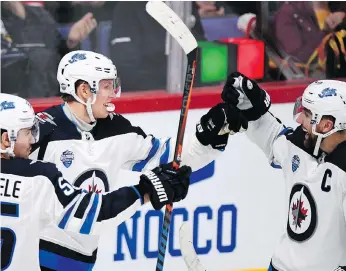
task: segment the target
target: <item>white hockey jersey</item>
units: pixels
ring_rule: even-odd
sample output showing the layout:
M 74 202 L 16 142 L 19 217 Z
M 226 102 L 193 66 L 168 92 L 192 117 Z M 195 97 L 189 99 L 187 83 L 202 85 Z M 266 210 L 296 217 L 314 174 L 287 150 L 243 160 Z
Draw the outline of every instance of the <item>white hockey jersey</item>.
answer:
M 345 157 L 346 151 L 346 142 L 339 144 L 335 150 L 329 154 L 321 153 L 318 158 L 312 155 L 314 149 L 308 150 L 304 145 L 305 132 L 300 126 L 294 131 L 285 127 L 269 113 L 254 122 L 250 122 L 247 134 L 265 153 L 270 160 L 273 167 L 281 167 L 284 175 L 288 200 L 287 221 L 287 226 L 279 241 L 272 258 L 272 266 L 278 271 L 331 271 L 346 263 L 346 161 Z
M 100 192 L 108 191 L 114 187 L 119 169 L 125 169 L 140 172 L 147 169 L 151 169 L 159 165 L 173 160 L 175 139 L 169 138 L 160 139 L 144 133 L 141 128 L 132 126 L 130 122 L 120 115 L 115 114 L 105 119 L 100 119 L 90 133 L 86 132 L 80 133 L 76 127 L 66 115 L 62 105 L 47 110 L 39 115 L 41 122 L 42 139 L 40 143 L 40 147 L 35 153 L 39 159 L 56 163 L 59 169 L 75 186 Z M 85 263 L 85 270 L 91 269 L 96 260 L 96 250 L 98 243 L 98 237 L 82 238 L 71 237 L 63 231 L 53 227 L 45 229 L 40 244 L 40 261 L 44 267 L 54 270 L 64 270 L 60 265 L 54 264 L 65 262 L 70 265 L 67 261 L 71 258 L 81 266 Z M 186 164 L 196 170 L 212 162 L 221 152 L 209 146 L 202 146 L 195 136 L 186 137 L 182 158 L 182 164 Z M 56 261 L 48 261 L 44 259 L 56 257 Z M 117 229 L 114 224 L 111 230 Z
M 1 270 L 14 271 L 35 271 L 40 270 L 38 256 L 40 231 L 48 225 L 52 225 L 71 233 L 97 235 L 104 230 L 102 220 L 114 219 L 121 223 L 126 219 L 132 216 L 141 205 L 141 198 L 133 187 L 126 187 L 103 195 L 86 191 L 80 188 L 73 187 L 69 182 L 65 180 L 54 164 L 17 158 L 9 160 L 1 159 L 0 188 L 1 210 Z

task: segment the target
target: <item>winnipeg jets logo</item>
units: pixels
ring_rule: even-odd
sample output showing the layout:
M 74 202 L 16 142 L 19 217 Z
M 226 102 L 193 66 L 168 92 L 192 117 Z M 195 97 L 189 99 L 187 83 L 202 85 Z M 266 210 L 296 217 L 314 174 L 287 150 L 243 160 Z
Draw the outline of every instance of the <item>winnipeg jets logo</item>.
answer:
M 89 183 L 88 188 L 88 192 L 102 193 L 102 189 L 98 189 L 97 182 L 95 185 L 96 178 L 95 171 L 94 171 L 92 176 L 91 178 L 92 184 L 90 185 Z
M 337 90 L 333 88 L 328 88 L 330 87 L 323 89 L 320 94 L 317 95 L 321 98 L 327 97 L 334 96 L 338 95 L 337 94 Z
M 293 225 L 297 227 L 301 228 L 301 223 L 306 219 L 308 210 L 304 208 L 304 201 L 301 200 L 301 196 L 297 201 L 296 203 L 293 203 L 292 209 L 293 221 Z
M 69 61 L 70 64 L 71 62 L 71 64 L 80 60 L 85 60 L 86 58 L 86 54 L 84 53 L 77 53 L 73 55 Z
M 0 103 L 0 111 L 11 109 L 15 109 L 15 107 L 14 102 L 6 101 L 4 101 Z
M 295 184 L 292 189 L 290 196 L 290 203 L 288 216 L 287 227 L 287 232 L 290 238 L 298 242 L 302 242 L 310 238 L 313 234 L 316 228 L 317 222 L 317 214 L 316 205 L 313 197 L 307 185 L 301 184 Z
M 83 188 L 84 189 L 90 192 L 92 191 L 98 193 L 108 192 L 109 190 L 109 184 L 107 176 L 105 172 L 100 169 L 89 169 L 78 176 L 74 182 L 74 186 Z

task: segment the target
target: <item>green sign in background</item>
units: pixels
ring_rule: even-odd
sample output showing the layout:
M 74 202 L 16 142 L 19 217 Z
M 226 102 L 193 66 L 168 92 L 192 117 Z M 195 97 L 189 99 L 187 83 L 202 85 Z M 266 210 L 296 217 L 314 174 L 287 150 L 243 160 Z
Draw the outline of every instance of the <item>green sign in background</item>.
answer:
M 226 80 L 228 72 L 228 49 L 227 45 L 204 41 L 200 41 L 198 44 L 200 48 L 201 60 L 200 66 L 201 80 L 202 83 L 210 83 L 222 81 Z

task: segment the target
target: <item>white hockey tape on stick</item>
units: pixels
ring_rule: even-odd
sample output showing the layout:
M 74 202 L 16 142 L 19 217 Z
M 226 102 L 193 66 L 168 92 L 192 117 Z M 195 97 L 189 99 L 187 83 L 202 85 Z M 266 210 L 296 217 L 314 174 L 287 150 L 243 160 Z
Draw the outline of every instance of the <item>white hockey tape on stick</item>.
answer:
M 198 47 L 197 41 L 188 28 L 183 22 L 179 16 L 168 6 L 164 2 L 160 1 L 149 1 L 146 5 L 146 9 L 147 13 L 157 21 L 160 25 L 166 29 L 180 45 L 184 51 L 187 56 L 191 51 Z
M 201 263 L 199 259 L 193 246 L 192 238 L 192 233 L 188 224 L 188 222 L 184 222 L 180 228 L 179 233 L 179 237 L 181 252 L 186 265 L 187 265 L 189 271 L 208 271 Z

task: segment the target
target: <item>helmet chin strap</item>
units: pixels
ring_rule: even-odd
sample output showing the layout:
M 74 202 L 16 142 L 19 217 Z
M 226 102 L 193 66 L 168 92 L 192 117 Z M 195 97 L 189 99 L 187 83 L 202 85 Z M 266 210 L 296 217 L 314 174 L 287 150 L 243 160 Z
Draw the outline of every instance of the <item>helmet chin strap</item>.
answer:
M 317 135 L 317 140 L 315 145 L 314 152 L 313 151 L 314 156 L 317 156 L 323 139 L 340 130 L 336 128 L 335 128 L 324 134 L 323 134 L 316 132 L 316 125 L 318 124 L 314 124 L 312 127 L 312 133 L 316 135 Z
M 324 136 L 319 135 L 318 134 L 317 139 L 314 150 L 313 154 L 314 156 L 318 156 L 318 154 L 320 147 L 323 137 Z
M 76 100 L 80 103 L 81 103 L 86 106 L 86 110 L 89 117 L 91 121 L 92 122 L 96 122 L 96 120 L 93 114 L 92 109 L 92 105 L 95 103 L 96 99 L 96 95 L 97 94 L 93 93 L 93 97 L 92 98 L 88 98 L 87 102 L 85 102 L 78 97 L 77 95 L 73 95 Z
M 93 94 L 93 99 L 91 102 L 91 98 L 88 99 L 86 105 L 86 109 L 89 117 L 91 121 L 92 122 L 96 122 L 96 120 L 93 114 L 92 109 L 92 104 L 94 104 L 96 100 L 96 94 Z

